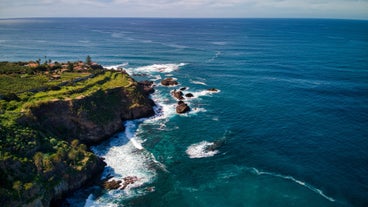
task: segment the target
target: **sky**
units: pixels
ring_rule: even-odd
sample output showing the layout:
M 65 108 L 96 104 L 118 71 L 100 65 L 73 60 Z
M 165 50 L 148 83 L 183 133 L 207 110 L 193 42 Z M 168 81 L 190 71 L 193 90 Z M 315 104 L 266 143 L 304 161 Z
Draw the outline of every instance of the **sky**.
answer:
M 0 18 L 44 17 L 160 17 L 169 18 L 173 17 L 184 18 L 327 18 L 350 19 L 363 19 L 368 20 L 368 0 L 0 0 Z

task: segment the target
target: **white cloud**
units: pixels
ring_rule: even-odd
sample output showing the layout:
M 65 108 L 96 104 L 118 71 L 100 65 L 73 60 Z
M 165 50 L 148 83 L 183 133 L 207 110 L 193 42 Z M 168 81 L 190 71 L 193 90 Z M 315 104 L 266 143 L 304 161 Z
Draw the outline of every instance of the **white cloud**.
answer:
M 0 0 L 0 17 L 24 17 L 47 16 L 91 16 L 132 17 L 306 17 L 339 18 L 359 18 L 368 19 L 368 0 L 261 0 L 195 0 L 146 0 Z

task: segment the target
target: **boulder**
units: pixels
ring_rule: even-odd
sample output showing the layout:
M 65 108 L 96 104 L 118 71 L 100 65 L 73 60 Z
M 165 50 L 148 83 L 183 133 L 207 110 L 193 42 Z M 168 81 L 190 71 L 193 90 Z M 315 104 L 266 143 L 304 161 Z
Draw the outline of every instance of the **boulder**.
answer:
M 185 113 L 190 111 L 190 107 L 185 103 L 183 101 L 179 101 L 177 106 L 176 108 L 176 112 L 180 114 Z
M 185 97 L 191 98 L 195 96 L 191 93 L 187 93 L 186 95 L 185 93 Z
M 167 78 L 161 81 L 161 84 L 165 86 L 171 86 L 178 85 L 178 83 L 174 78 L 168 77 L 170 78 Z
M 128 176 L 123 178 L 124 182 L 121 188 L 123 190 L 130 184 L 134 184 L 137 180 L 138 182 L 138 177 L 134 176 Z
M 175 90 L 174 91 L 173 90 L 171 94 L 175 97 L 175 98 L 179 100 L 183 100 L 184 99 L 183 95 L 184 95 L 182 91 L 178 90 L 180 91 Z
M 182 91 L 187 90 L 187 87 L 183 87 L 179 89 Z
M 107 190 L 112 190 L 120 188 L 121 186 L 122 181 L 118 180 L 113 180 L 109 181 L 105 181 L 103 185 L 103 187 Z

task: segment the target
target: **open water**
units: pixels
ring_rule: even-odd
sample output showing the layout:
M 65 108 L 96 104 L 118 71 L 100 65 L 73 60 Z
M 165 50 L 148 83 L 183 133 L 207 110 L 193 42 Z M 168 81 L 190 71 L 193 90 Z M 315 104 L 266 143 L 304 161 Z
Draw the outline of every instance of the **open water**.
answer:
M 92 148 L 95 153 L 105 158 L 108 165 L 103 176 L 110 174 L 116 179 L 122 179 L 127 176 L 137 176 L 138 181 L 125 189 L 106 192 L 94 187 L 79 191 L 66 200 L 72 206 L 212 206 L 299 206 L 368 206 L 368 21 L 350 20 L 288 19 L 128 19 L 93 18 L 79 19 L 0 19 L 0 61 L 10 61 L 48 59 L 61 62 L 66 61 L 83 60 L 90 54 L 92 60 L 111 68 L 122 67 L 131 74 L 139 74 L 145 76 L 135 76 L 136 80 L 149 79 L 156 82 L 156 93 L 151 96 L 157 104 L 157 115 L 152 118 L 125 122 L 126 131 L 116 135 L 106 142 Z M 183 93 L 192 93 L 195 97 L 185 100 L 193 110 L 182 116 L 175 113 L 176 100 L 170 94 L 170 90 L 188 87 Z M 166 77 L 175 77 L 181 85 L 175 87 L 160 86 L 160 80 Z M 218 88 L 218 93 L 208 92 L 207 88 Z

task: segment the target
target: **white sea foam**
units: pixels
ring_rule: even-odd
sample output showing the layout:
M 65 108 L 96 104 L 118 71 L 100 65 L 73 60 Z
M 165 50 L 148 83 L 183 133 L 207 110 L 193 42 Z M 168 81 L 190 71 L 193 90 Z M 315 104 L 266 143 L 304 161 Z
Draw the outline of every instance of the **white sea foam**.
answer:
M 206 83 L 199 81 L 197 81 L 191 80 L 191 83 L 199 85 L 208 85 Z
M 186 65 L 185 63 L 182 63 L 178 64 L 156 64 L 145 66 L 140 67 L 133 69 L 134 71 L 139 72 L 151 73 L 154 72 L 166 73 L 170 73 L 174 71 L 179 69 L 181 67 Z
M 217 45 L 226 45 L 227 43 L 228 42 L 219 41 L 215 41 L 217 42 L 212 42 L 212 44 Z
M 283 179 L 290 180 L 309 189 L 310 190 L 320 195 L 326 199 L 332 202 L 335 202 L 336 200 L 324 194 L 323 191 L 309 184 L 294 178 L 295 177 L 289 176 L 287 176 L 275 173 L 262 171 L 255 168 L 251 168 L 252 172 L 253 172 L 258 175 L 267 175 L 275 177 L 278 177 Z
M 123 68 L 129 65 L 129 63 L 125 62 L 127 63 L 117 64 L 119 65 L 104 66 L 104 68 L 111 70 L 118 70 L 116 69 L 121 68 L 125 69 Z
M 210 96 L 212 94 L 222 92 L 219 90 L 215 91 L 205 90 L 201 90 L 203 91 L 198 91 L 192 92 L 188 91 L 193 94 L 194 98 L 198 98 L 204 96 Z
M 214 142 L 201 141 L 203 142 L 196 143 L 189 146 L 186 151 L 190 158 L 200 158 L 211 157 L 218 153 L 220 151 L 216 150 L 208 150 L 208 147 L 214 145 Z
M 140 186 L 151 183 L 155 179 L 157 169 L 154 166 L 164 169 L 164 166 L 156 160 L 152 154 L 145 150 L 142 144 L 143 140 L 136 136 L 139 124 L 146 119 L 140 119 L 138 120 L 128 121 L 124 124 L 126 128 L 124 132 L 118 134 L 108 142 L 92 148 L 92 149 L 95 154 L 104 158 L 107 165 L 103 173 L 102 177 L 113 176 L 111 179 L 120 180 L 128 176 L 135 176 L 139 179 L 133 184 L 128 185 L 124 190 L 109 191 L 107 194 L 100 197 L 95 200 L 90 196 L 85 206 L 105 206 L 109 204 L 112 199 L 118 199 L 122 197 L 128 198 L 133 196 L 137 196 L 137 192 L 134 189 Z M 145 194 L 145 191 L 140 192 Z

